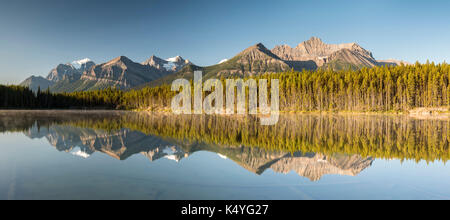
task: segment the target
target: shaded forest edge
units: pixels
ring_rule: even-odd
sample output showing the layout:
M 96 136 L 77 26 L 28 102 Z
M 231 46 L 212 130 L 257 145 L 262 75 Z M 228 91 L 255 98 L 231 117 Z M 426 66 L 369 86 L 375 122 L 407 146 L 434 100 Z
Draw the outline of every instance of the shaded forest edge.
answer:
M 441 107 L 442 112 L 447 112 L 449 108 L 441 106 L 450 106 L 450 65 L 445 63 L 441 64 L 428 63 L 424 64 L 416 64 L 407 66 L 363 68 L 359 70 L 351 70 L 337 71 L 320 69 L 316 71 L 305 71 L 298 72 L 294 71 L 279 73 L 266 73 L 251 78 L 256 80 L 269 79 L 269 89 L 271 79 L 278 79 L 280 87 L 280 112 L 304 112 L 319 111 L 342 112 L 407 112 L 417 108 L 425 108 L 425 112 L 429 112 L 427 108 Z M 178 92 L 171 91 L 171 85 L 162 85 L 155 87 L 149 87 L 126 91 L 110 88 L 104 90 L 68 93 L 52 93 L 48 90 L 33 92 L 28 88 L 17 86 L 0 86 L 0 109 L 111 109 L 161 111 L 170 109 L 172 97 Z M 221 78 L 223 82 L 225 86 L 225 79 Z

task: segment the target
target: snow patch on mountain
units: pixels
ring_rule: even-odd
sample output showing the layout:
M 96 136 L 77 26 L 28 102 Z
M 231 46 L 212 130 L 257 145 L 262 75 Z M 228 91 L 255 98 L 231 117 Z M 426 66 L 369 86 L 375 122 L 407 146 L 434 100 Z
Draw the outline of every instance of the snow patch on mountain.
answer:
M 177 66 L 174 62 L 170 62 L 163 64 L 163 66 L 167 71 L 171 71 L 175 69 Z
M 173 57 L 166 59 L 166 61 L 174 63 L 172 62 L 176 62 L 179 61 L 181 57 L 180 56 L 176 56 L 174 57 Z
M 92 61 L 88 58 L 83 58 L 85 59 L 77 60 L 70 63 L 76 68 L 80 68 L 82 66 L 80 65 L 87 64 L 85 63 Z

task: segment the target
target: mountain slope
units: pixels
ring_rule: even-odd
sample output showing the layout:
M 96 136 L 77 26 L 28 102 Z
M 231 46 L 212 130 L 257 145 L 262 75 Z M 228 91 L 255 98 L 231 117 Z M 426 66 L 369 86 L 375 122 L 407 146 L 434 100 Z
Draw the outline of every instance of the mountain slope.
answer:
M 330 67 L 336 70 L 342 69 L 350 66 L 355 68 L 368 67 L 373 67 L 378 65 L 378 63 L 374 58 L 371 52 L 354 43 L 336 44 L 325 44 L 321 39 L 314 37 L 301 43 L 293 49 L 287 45 L 277 46 L 271 51 L 285 61 L 294 62 L 314 62 L 317 67 Z
M 40 76 L 32 76 L 28 78 L 18 85 L 30 88 L 33 91 L 37 91 L 39 87 L 42 91 L 53 86 L 54 82 L 51 81 L 44 78 Z
M 60 64 L 49 72 L 46 78 L 33 76 L 23 81 L 20 85 L 28 87 L 36 92 L 39 87 L 43 90 L 50 88 L 51 91 L 72 91 L 65 88 L 73 86 L 68 84 L 75 82 L 80 79 L 83 72 L 90 70 L 95 64 L 94 62 L 87 58 L 80 60 L 76 61 L 66 64 Z M 63 88 L 65 89 L 59 89 Z
M 127 88 L 139 85 L 161 77 L 163 74 L 155 68 L 150 66 L 146 66 L 132 61 L 124 56 L 120 56 L 106 63 L 94 66 L 90 71 L 83 74 L 81 78 L 83 80 L 89 80 L 96 81 L 101 84 L 107 84 L 113 86 L 117 86 L 121 88 Z
M 328 57 L 327 61 L 322 67 L 326 68 L 330 68 L 336 70 L 349 69 L 347 68 L 355 69 L 359 69 L 365 67 L 372 67 L 380 65 L 377 61 L 372 58 L 365 56 L 358 52 L 350 49 L 343 49 L 333 53 Z
M 203 79 L 227 77 L 232 77 L 236 76 L 238 77 L 249 76 L 271 72 L 280 72 L 292 70 L 291 66 L 267 49 L 263 44 L 259 43 L 246 49 L 238 54 L 234 57 L 228 60 L 212 66 L 202 67 L 191 64 L 188 64 L 179 71 L 156 80 L 139 87 L 138 88 L 145 86 L 157 86 L 163 84 L 169 84 L 174 80 L 179 78 L 192 79 L 194 71 L 199 70 L 203 71 Z
M 291 69 L 291 67 L 274 54 L 263 45 L 260 43 L 246 49 L 230 60 L 204 69 L 208 72 L 208 76 L 216 75 L 217 77 L 222 76 L 238 75 L 240 76 L 261 74 L 267 72 L 277 72 L 286 71 Z
M 165 60 L 153 56 L 142 64 L 134 62 L 125 56 L 121 56 L 105 63 L 97 65 L 87 58 L 67 64 L 60 64 L 49 72 L 47 79 L 31 77 L 20 84 L 35 89 L 39 87 L 46 88 L 50 87 L 51 92 L 65 92 L 86 91 L 103 89 L 111 87 L 116 87 L 120 89 L 126 89 L 141 85 L 170 74 L 181 69 L 187 65 L 192 65 L 189 61 L 184 59 L 179 56 Z
M 121 89 L 125 89 L 137 86 L 164 76 L 166 72 L 162 72 L 152 66 L 140 64 L 132 61 L 123 55 L 105 63 L 93 66 L 82 74 L 79 79 L 68 79 L 62 80 L 51 88 L 53 92 L 62 92 L 85 91 L 104 89 L 110 87 L 116 87 Z
M 83 80 L 79 78 L 77 79 L 71 79 L 67 78 L 67 79 L 62 80 L 54 84 L 50 89 L 53 92 L 68 92 L 87 91 L 108 88 L 108 86 L 106 85 L 100 84 L 95 81 L 89 80 Z
M 79 67 L 79 72 L 82 73 L 87 72 L 85 71 L 90 71 L 95 65 L 95 63 L 91 61 L 88 61 L 88 62 L 81 64 L 80 69 Z
M 159 86 L 165 84 L 171 84 L 174 80 L 182 78 L 190 80 L 193 79 L 194 74 L 194 71 L 203 71 L 205 68 L 192 64 L 188 64 L 179 71 L 165 76 L 160 78 L 133 88 L 131 89 L 140 89 L 146 87 L 152 87 Z

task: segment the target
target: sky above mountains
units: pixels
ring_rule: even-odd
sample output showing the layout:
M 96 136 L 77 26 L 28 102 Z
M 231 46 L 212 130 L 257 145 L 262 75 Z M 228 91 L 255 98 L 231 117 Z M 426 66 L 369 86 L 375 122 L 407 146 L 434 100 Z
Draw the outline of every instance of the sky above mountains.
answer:
M 175 1 L 171 0 L 145 1 L 120 1 L 50 0 L 30 1 L 20 0 L 12 1 L 0 0 L 0 84 L 18 83 L 32 74 L 46 76 L 48 72 L 58 64 L 70 62 L 88 57 L 97 63 L 105 62 L 117 56 L 124 55 L 137 62 L 141 62 L 147 59 L 153 54 L 163 58 L 180 55 L 198 65 L 213 65 L 223 59 L 232 57 L 244 49 L 259 42 L 270 48 L 280 44 L 287 44 L 293 47 L 312 36 L 320 37 L 325 43 L 341 43 L 356 42 L 366 49 L 372 51 L 376 59 L 398 59 L 410 62 L 431 60 L 437 62 L 450 61 L 450 1 L 381 1 L 309 1 L 287 0 L 270 1 L 260 0 L 229 0 L 225 1 L 213 0 L 203 0 Z

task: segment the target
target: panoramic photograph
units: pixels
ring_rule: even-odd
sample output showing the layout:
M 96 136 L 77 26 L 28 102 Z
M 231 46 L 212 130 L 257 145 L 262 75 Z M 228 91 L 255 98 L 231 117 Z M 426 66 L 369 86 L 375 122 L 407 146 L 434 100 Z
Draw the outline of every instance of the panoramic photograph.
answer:
M 138 1 L 0 0 L 0 192 L 0 200 L 172 200 L 185 202 L 173 207 L 175 215 L 274 215 L 279 200 L 450 200 L 450 65 L 445 62 L 450 59 L 450 1 L 351 1 L 310 1 L 286 0 L 274 1 L 158 0 Z M 212 201 L 209 206 L 198 206 L 203 201 Z

